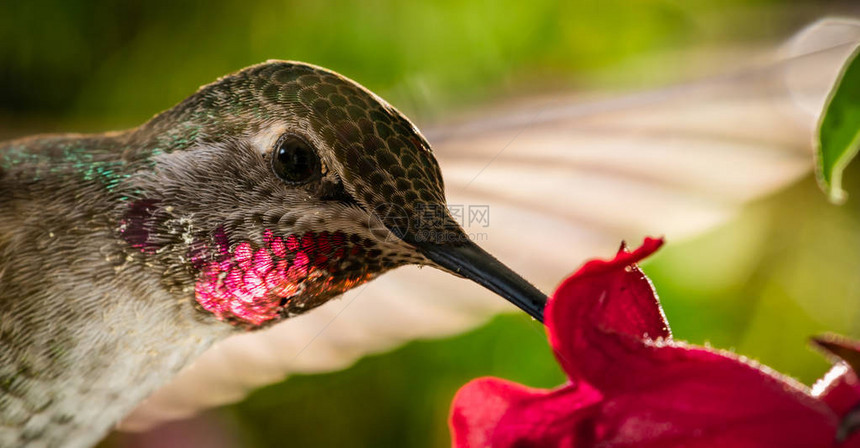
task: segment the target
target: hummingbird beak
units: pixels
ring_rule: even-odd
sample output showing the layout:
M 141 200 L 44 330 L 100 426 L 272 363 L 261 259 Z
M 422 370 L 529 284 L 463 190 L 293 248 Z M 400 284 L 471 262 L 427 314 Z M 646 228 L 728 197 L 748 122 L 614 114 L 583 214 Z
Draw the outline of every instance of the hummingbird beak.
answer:
M 546 295 L 470 240 L 463 243 L 454 244 L 421 243 L 417 244 L 417 248 L 425 257 L 451 272 L 472 280 L 506 299 L 527 313 L 538 321 L 543 322 L 543 314 L 547 299 Z

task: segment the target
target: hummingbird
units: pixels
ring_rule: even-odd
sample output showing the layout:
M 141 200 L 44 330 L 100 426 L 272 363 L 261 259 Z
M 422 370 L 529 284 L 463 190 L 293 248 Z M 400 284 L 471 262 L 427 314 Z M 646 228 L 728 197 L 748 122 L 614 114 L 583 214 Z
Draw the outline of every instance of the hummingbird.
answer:
M 359 84 L 330 70 L 300 62 L 268 61 L 221 78 L 135 129 L 94 135 L 70 134 L 34 136 L 0 144 L 0 446 L 92 446 L 127 413 L 215 342 L 237 333 L 258 330 L 306 313 L 349 290 L 403 265 L 431 266 L 474 281 L 515 304 L 539 321 L 547 296 L 473 242 L 447 211 L 442 175 L 430 144 L 402 113 Z
M 705 77 L 678 84 L 621 94 L 605 92 L 587 96 L 554 92 L 549 96 L 520 93 L 530 86 L 516 86 L 515 98 L 458 118 L 447 113 L 443 121 L 421 126 L 445 175 L 446 198 L 452 207 L 464 204 L 491 204 L 493 225 L 484 228 L 465 224 L 466 231 L 487 232 L 479 244 L 539 286 L 549 288 L 590 254 L 614 252 L 620 240 L 663 234 L 675 242 L 718 227 L 738 214 L 745 203 L 773 192 L 809 173 L 815 125 L 834 80 L 860 38 L 860 26 L 856 20 L 825 19 L 809 25 L 777 48 L 746 59 L 734 54 L 697 74 Z M 511 308 L 488 292 L 444 272 L 411 266 L 401 267 L 306 314 L 264 331 L 240 333 L 216 343 L 125 417 L 117 429 L 140 445 L 150 437 L 159 440 L 158 423 L 190 416 L 206 408 L 238 401 L 254 388 L 279 381 L 294 373 L 322 373 L 345 368 L 363 356 L 390 350 L 409 340 L 450 335 L 478 326 L 493 315 Z M 702 60 L 695 49 L 686 60 Z M 665 59 L 654 65 L 665 68 Z M 716 68 L 725 74 L 714 77 Z

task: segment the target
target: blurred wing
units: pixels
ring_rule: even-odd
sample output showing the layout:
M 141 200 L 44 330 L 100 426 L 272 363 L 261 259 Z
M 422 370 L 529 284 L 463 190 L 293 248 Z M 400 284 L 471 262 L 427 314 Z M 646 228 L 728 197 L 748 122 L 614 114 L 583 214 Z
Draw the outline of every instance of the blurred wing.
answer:
M 475 241 L 546 292 L 554 285 L 589 255 L 611 253 L 623 237 L 636 242 L 642 235 L 666 235 L 673 241 L 710 229 L 731 217 L 746 202 L 778 189 L 806 174 L 812 165 L 812 135 L 820 109 L 841 65 L 860 38 L 859 22 L 828 20 L 813 25 L 791 40 L 773 61 L 742 73 L 662 90 L 585 103 L 569 98 L 535 100 L 494 112 L 492 117 L 464 122 L 428 132 L 446 179 L 449 203 Z M 411 339 L 447 336 L 475 327 L 496 313 L 512 309 L 506 302 L 471 283 L 431 269 L 401 268 L 313 311 L 265 331 L 236 336 L 217 344 L 139 407 L 121 426 L 127 430 L 143 429 L 164 420 L 188 416 L 203 408 L 241 400 L 250 389 L 283 379 L 291 373 L 313 373 L 345 368 L 363 356 L 391 349 Z

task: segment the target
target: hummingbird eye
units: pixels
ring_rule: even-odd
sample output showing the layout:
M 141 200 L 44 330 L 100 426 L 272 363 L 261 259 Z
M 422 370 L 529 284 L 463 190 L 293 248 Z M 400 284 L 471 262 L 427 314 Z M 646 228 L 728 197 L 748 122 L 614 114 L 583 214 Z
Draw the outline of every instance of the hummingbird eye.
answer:
M 321 162 L 313 148 L 301 137 L 294 135 L 284 135 L 278 141 L 275 147 L 272 158 L 272 168 L 275 174 L 286 183 L 294 185 L 307 183 L 319 178 L 321 174 Z

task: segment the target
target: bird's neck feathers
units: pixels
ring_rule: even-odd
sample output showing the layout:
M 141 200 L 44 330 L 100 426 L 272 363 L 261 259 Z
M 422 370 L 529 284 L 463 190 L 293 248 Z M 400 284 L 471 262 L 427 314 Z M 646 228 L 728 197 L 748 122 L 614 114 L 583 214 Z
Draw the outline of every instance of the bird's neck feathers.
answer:
M 93 136 L 69 135 L 45 136 L 10 142 L 0 146 L 0 270 L 0 422 L 0 447 L 44 440 L 48 445 L 89 446 L 138 403 L 209 346 L 233 330 L 198 310 L 191 295 L 177 294 L 164 282 L 164 266 L 150 263 L 118 236 L 118 224 L 137 194 L 127 185 L 134 172 L 130 167 L 148 160 L 123 150 L 127 134 Z

